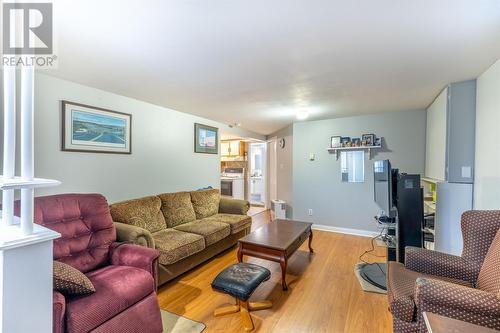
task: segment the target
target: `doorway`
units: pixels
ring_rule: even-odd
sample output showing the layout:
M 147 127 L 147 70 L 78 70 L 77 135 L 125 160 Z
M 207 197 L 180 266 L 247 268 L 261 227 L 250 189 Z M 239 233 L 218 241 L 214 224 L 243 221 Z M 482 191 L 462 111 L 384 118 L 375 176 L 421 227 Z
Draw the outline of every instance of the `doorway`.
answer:
M 250 143 L 248 157 L 249 155 L 249 200 L 251 205 L 267 207 L 266 187 L 267 171 L 267 145 L 263 142 L 257 143 Z

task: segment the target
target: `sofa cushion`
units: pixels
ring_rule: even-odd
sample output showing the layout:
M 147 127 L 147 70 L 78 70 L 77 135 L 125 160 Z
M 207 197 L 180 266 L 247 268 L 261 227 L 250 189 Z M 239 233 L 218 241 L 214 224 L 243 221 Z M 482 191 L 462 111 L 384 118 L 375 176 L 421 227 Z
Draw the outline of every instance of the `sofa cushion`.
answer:
M 166 225 L 161 209 L 161 200 L 156 196 L 150 196 L 142 198 L 136 199 L 115 203 L 110 206 L 111 214 L 115 222 L 130 224 L 147 230 L 153 233 L 165 229 Z
M 69 265 L 62 263 L 63 262 L 53 261 L 53 289 L 58 291 L 65 295 L 80 295 L 89 294 L 95 292 L 95 288 L 91 282 L 83 273 Z
M 471 287 L 473 286 L 468 282 L 460 280 L 425 274 L 409 270 L 401 263 L 391 261 L 388 264 L 388 294 L 390 310 L 393 316 L 406 322 L 410 322 L 414 320 L 414 318 L 416 307 L 414 299 L 415 289 L 415 284 L 418 277 L 425 277 L 445 281 Z
M 190 192 L 191 196 L 191 199 L 196 216 L 197 219 L 201 219 L 217 214 L 219 209 L 220 194 L 217 189 L 210 189 L 206 190 L 202 190 Z
M 155 290 L 155 283 L 151 274 L 144 270 L 132 267 L 110 265 L 87 274 L 87 275 L 97 291 L 91 295 L 83 296 L 70 297 L 66 299 L 66 328 L 68 332 L 87 332 L 97 327 L 138 302 Z
M 250 226 L 252 222 L 252 218 L 246 215 L 226 214 L 217 214 L 204 219 L 202 220 L 208 220 L 220 222 L 225 223 L 230 225 L 231 230 L 231 234 L 234 234 Z
M 62 234 L 60 238 L 53 240 L 53 259 L 69 265 L 84 273 L 107 264 L 110 246 L 116 239 L 116 234 L 106 198 L 99 194 L 62 194 L 58 195 L 35 197 L 34 202 L 34 222 Z M 16 200 L 15 207 L 15 212 L 19 217 L 20 202 Z
M 205 240 L 205 245 L 208 246 L 217 242 L 229 236 L 231 232 L 229 224 L 219 222 L 211 220 L 203 219 L 205 220 L 199 220 L 183 224 L 176 227 L 174 229 L 203 236 Z
M 174 227 L 178 225 L 196 220 L 196 215 L 191 200 L 191 196 L 189 192 L 179 192 L 175 193 L 166 193 L 158 195 L 161 201 L 161 209 L 167 225 L 170 228 Z
M 205 248 L 205 242 L 203 237 L 196 234 L 188 233 L 169 228 L 153 234 L 156 248 L 160 251 L 159 263 L 165 265 L 169 265 L 181 260 L 201 251 Z

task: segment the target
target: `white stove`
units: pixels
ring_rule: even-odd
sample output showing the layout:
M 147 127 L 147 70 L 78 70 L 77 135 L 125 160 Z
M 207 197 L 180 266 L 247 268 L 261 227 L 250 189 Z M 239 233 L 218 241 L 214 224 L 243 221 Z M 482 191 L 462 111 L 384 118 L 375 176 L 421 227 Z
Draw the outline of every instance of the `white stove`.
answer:
M 223 196 L 230 197 L 236 199 L 244 199 L 244 176 L 245 168 L 226 168 L 221 176 L 221 195 Z

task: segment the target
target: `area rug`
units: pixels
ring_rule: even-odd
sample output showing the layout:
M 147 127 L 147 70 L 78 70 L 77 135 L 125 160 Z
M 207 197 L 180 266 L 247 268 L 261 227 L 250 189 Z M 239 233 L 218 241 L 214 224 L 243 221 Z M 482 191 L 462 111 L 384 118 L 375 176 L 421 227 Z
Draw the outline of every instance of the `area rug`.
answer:
M 385 294 L 388 292 L 369 283 L 364 279 L 362 278 L 360 274 L 360 269 L 366 264 L 362 263 L 359 263 L 354 266 L 354 272 L 359 282 L 361 287 L 364 291 L 376 293 Z
M 206 327 L 203 323 L 191 320 L 182 316 L 180 316 L 165 310 L 161 310 L 161 314 L 163 325 L 163 333 L 199 333 L 203 331 Z

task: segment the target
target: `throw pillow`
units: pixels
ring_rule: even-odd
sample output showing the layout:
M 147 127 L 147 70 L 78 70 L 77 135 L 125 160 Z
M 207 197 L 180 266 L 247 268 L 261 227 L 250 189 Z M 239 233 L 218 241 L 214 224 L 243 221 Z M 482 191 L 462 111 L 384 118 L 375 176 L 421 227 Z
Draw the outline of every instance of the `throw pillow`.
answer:
M 91 281 L 81 272 L 75 268 L 71 266 L 58 261 L 53 261 L 53 288 L 58 291 L 65 295 L 71 296 L 72 295 L 80 295 L 89 294 L 95 292 L 95 289 Z

